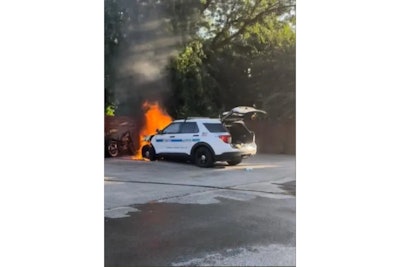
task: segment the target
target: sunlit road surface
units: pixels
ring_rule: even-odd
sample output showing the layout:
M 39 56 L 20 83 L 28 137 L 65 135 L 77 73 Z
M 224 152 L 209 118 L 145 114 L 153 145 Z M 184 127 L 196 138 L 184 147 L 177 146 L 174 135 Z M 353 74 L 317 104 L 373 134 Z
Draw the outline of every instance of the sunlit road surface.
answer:
M 105 159 L 105 266 L 245 266 L 295 266 L 295 156 L 279 155 L 260 155 L 247 159 L 237 166 L 228 166 L 220 162 L 213 168 L 200 168 L 191 164 L 166 161 L 134 161 L 127 158 Z

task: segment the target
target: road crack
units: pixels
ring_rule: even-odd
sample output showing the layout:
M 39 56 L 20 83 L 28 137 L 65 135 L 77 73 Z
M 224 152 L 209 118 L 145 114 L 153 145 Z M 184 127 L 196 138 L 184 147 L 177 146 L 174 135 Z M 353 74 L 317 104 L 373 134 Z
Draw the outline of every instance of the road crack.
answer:
M 139 181 L 129 180 L 131 181 L 112 179 L 105 179 L 105 181 L 109 182 L 130 183 L 150 184 L 163 185 L 170 185 L 192 187 L 207 188 L 219 190 L 230 190 L 234 191 L 251 192 L 270 194 L 285 195 L 290 195 L 289 193 L 283 192 L 275 192 L 258 190 L 250 189 L 243 189 L 231 187 L 224 187 L 207 185 L 191 184 L 174 183 L 160 182 L 143 181 Z M 252 182 L 254 183 L 250 183 L 241 185 L 235 185 L 235 187 L 257 183 L 260 183 L 258 182 Z

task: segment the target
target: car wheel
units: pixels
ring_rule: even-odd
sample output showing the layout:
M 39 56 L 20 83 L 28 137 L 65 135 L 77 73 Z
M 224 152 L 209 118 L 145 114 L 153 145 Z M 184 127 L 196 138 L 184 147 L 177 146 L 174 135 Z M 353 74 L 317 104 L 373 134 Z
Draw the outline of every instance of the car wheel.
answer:
M 145 145 L 144 147 L 143 145 L 142 152 L 142 157 L 145 158 L 149 159 L 150 161 L 154 161 L 156 157 L 155 156 L 155 151 L 153 147 L 149 145 Z
M 197 166 L 202 167 L 211 167 L 214 163 L 213 155 L 209 149 L 205 147 L 201 147 L 197 149 L 196 150 L 194 154 L 194 161 Z
M 106 149 L 109 156 L 113 157 L 117 157 L 119 155 L 119 151 L 118 142 L 114 140 L 111 140 L 107 141 Z
M 241 164 L 242 158 L 234 158 L 236 159 L 229 160 L 227 161 L 228 165 L 232 166 L 234 165 L 238 165 L 240 162 Z

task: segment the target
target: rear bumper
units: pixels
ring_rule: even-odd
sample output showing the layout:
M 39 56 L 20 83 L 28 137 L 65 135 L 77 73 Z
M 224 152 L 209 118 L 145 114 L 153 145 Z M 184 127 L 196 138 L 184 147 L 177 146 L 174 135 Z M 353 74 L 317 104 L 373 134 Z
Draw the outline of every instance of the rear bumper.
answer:
M 242 157 L 246 157 L 255 155 L 257 152 L 257 145 L 254 143 L 249 143 L 247 144 L 236 144 L 235 147 L 236 148 L 240 150 Z
M 241 158 L 242 153 L 240 151 L 237 151 L 233 152 L 226 152 L 219 155 L 215 155 L 215 160 L 218 161 L 225 161 L 234 159 L 239 158 Z

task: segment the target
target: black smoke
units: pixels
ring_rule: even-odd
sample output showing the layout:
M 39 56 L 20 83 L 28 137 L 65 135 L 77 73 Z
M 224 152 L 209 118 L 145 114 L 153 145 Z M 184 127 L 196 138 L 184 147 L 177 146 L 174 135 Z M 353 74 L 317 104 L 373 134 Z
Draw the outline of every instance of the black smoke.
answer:
M 170 58 L 176 55 L 183 46 L 190 35 L 190 22 L 196 11 L 196 5 L 201 1 L 183 0 L 104 0 L 107 1 L 114 1 L 125 20 L 120 25 L 121 34 L 119 39 L 114 40 L 118 51 L 108 60 L 112 62 L 114 77 L 112 89 L 113 96 L 117 101 L 118 105 L 116 115 L 132 116 L 137 118 L 142 115 L 141 105 L 145 100 L 158 101 L 162 105 L 165 98 L 169 93 L 169 87 L 168 74 L 166 68 Z

